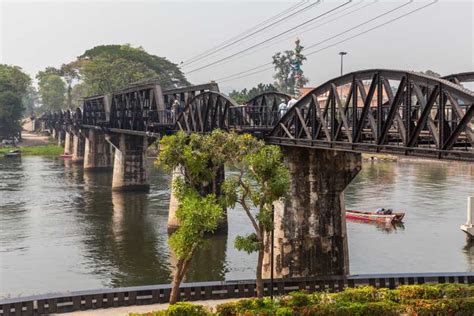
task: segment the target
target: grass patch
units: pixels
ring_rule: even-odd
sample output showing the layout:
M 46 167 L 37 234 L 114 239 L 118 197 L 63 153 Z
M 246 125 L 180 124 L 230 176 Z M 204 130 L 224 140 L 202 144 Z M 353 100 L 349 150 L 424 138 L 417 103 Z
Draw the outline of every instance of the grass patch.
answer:
M 0 155 L 3 156 L 3 154 L 7 153 L 14 149 L 18 149 L 21 151 L 22 155 L 36 155 L 53 156 L 57 156 L 63 153 L 64 149 L 60 146 L 58 146 L 53 144 L 49 144 L 47 145 L 43 145 L 24 147 L 16 147 L 9 146 L 1 148 L 0 149 Z

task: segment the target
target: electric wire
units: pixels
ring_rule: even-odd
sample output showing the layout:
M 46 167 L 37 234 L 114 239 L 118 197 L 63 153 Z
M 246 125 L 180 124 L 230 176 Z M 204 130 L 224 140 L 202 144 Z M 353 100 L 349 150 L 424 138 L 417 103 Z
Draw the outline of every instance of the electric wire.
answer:
M 194 69 L 184 73 L 189 74 L 204 69 L 208 68 L 213 65 L 220 63 L 225 60 L 239 55 L 244 52 L 248 51 L 272 40 L 288 33 L 291 31 L 309 23 L 320 18 L 325 15 L 330 13 L 352 2 L 352 0 L 350 0 L 330 10 L 302 23 L 291 28 L 274 36 L 267 39 L 244 49 L 235 53 L 220 59 L 214 62 Z
M 408 12 L 397 17 L 380 24 L 361 32 L 339 41 L 329 45 L 317 50 L 307 53 L 306 56 L 309 56 L 330 48 L 347 41 L 366 34 L 372 31 L 389 24 L 405 17 L 428 7 L 438 2 L 440 0 L 435 0 L 423 6 Z M 227 82 L 243 78 L 257 74 L 268 70 L 273 69 L 273 64 L 272 66 L 244 75 L 224 80 L 219 81 L 220 83 Z M 258 68 L 261 68 L 269 64 L 265 64 L 246 71 L 251 71 Z M 243 73 L 245 72 L 240 72 Z
M 276 21 L 273 22 L 244 36 L 222 46 L 212 51 L 200 56 L 200 57 L 188 62 L 184 62 L 182 66 L 186 67 L 204 58 L 214 54 L 238 43 L 263 31 L 267 29 L 284 21 L 286 21 L 291 17 L 293 17 L 321 3 L 321 0 L 311 3 L 307 6 L 303 7 L 287 16 L 284 16 Z

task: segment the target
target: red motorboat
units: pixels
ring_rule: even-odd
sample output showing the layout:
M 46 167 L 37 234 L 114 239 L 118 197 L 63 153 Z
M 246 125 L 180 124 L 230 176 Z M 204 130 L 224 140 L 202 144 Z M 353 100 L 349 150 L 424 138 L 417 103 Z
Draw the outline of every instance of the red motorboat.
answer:
M 390 210 L 383 210 L 382 208 L 382 212 L 369 212 L 353 210 L 346 210 L 346 218 L 349 219 L 364 221 L 370 221 L 388 223 L 401 223 L 406 213 L 400 212 L 393 212 Z
M 60 158 L 67 159 L 71 159 L 73 155 L 72 154 L 64 153 L 65 154 L 61 154 L 60 157 Z

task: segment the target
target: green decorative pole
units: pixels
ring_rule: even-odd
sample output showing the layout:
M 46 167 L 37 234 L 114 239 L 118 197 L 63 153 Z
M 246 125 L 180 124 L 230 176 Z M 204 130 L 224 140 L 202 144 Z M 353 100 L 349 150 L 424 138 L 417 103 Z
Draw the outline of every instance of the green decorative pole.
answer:
M 302 85 L 302 77 L 303 71 L 301 70 L 301 66 L 304 60 L 306 59 L 302 53 L 302 51 L 304 47 L 300 45 L 300 40 L 297 38 L 295 42 L 296 45 L 294 51 L 294 55 L 292 63 L 293 72 L 294 72 L 295 83 L 294 92 L 295 98 L 299 98 L 300 91 L 299 93 L 299 91 Z

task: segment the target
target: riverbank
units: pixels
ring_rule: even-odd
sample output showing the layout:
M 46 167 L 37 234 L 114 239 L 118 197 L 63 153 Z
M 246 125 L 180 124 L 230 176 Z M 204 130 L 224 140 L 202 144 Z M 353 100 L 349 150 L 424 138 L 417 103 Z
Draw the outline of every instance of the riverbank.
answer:
M 0 155 L 2 155 L 11 151 L 12 150 L 18 149 L 21 151 L 22 155 L 32 155 L 53 156 L 57 156 L 63 153 L 64 149 L 61 147 L 56 145 L 50 144 L 46 145 L 37 145 L 26 147 L 21 146 L 17 147 L 8 146 L 6 147 L 0 148 Z
M 64 149 L 56 144 L 52 143 L 49 137 L 43 135 L 26 132 L 22 132 L 22 142 L 18 143 L 16 147 L 11 146 L 1 147 L 0 150 L 0 155 L 7 153 L 15 149 L 20 149 L 22 155 L 38 155 L 53 156 L 57 156 L 63 153 Z

